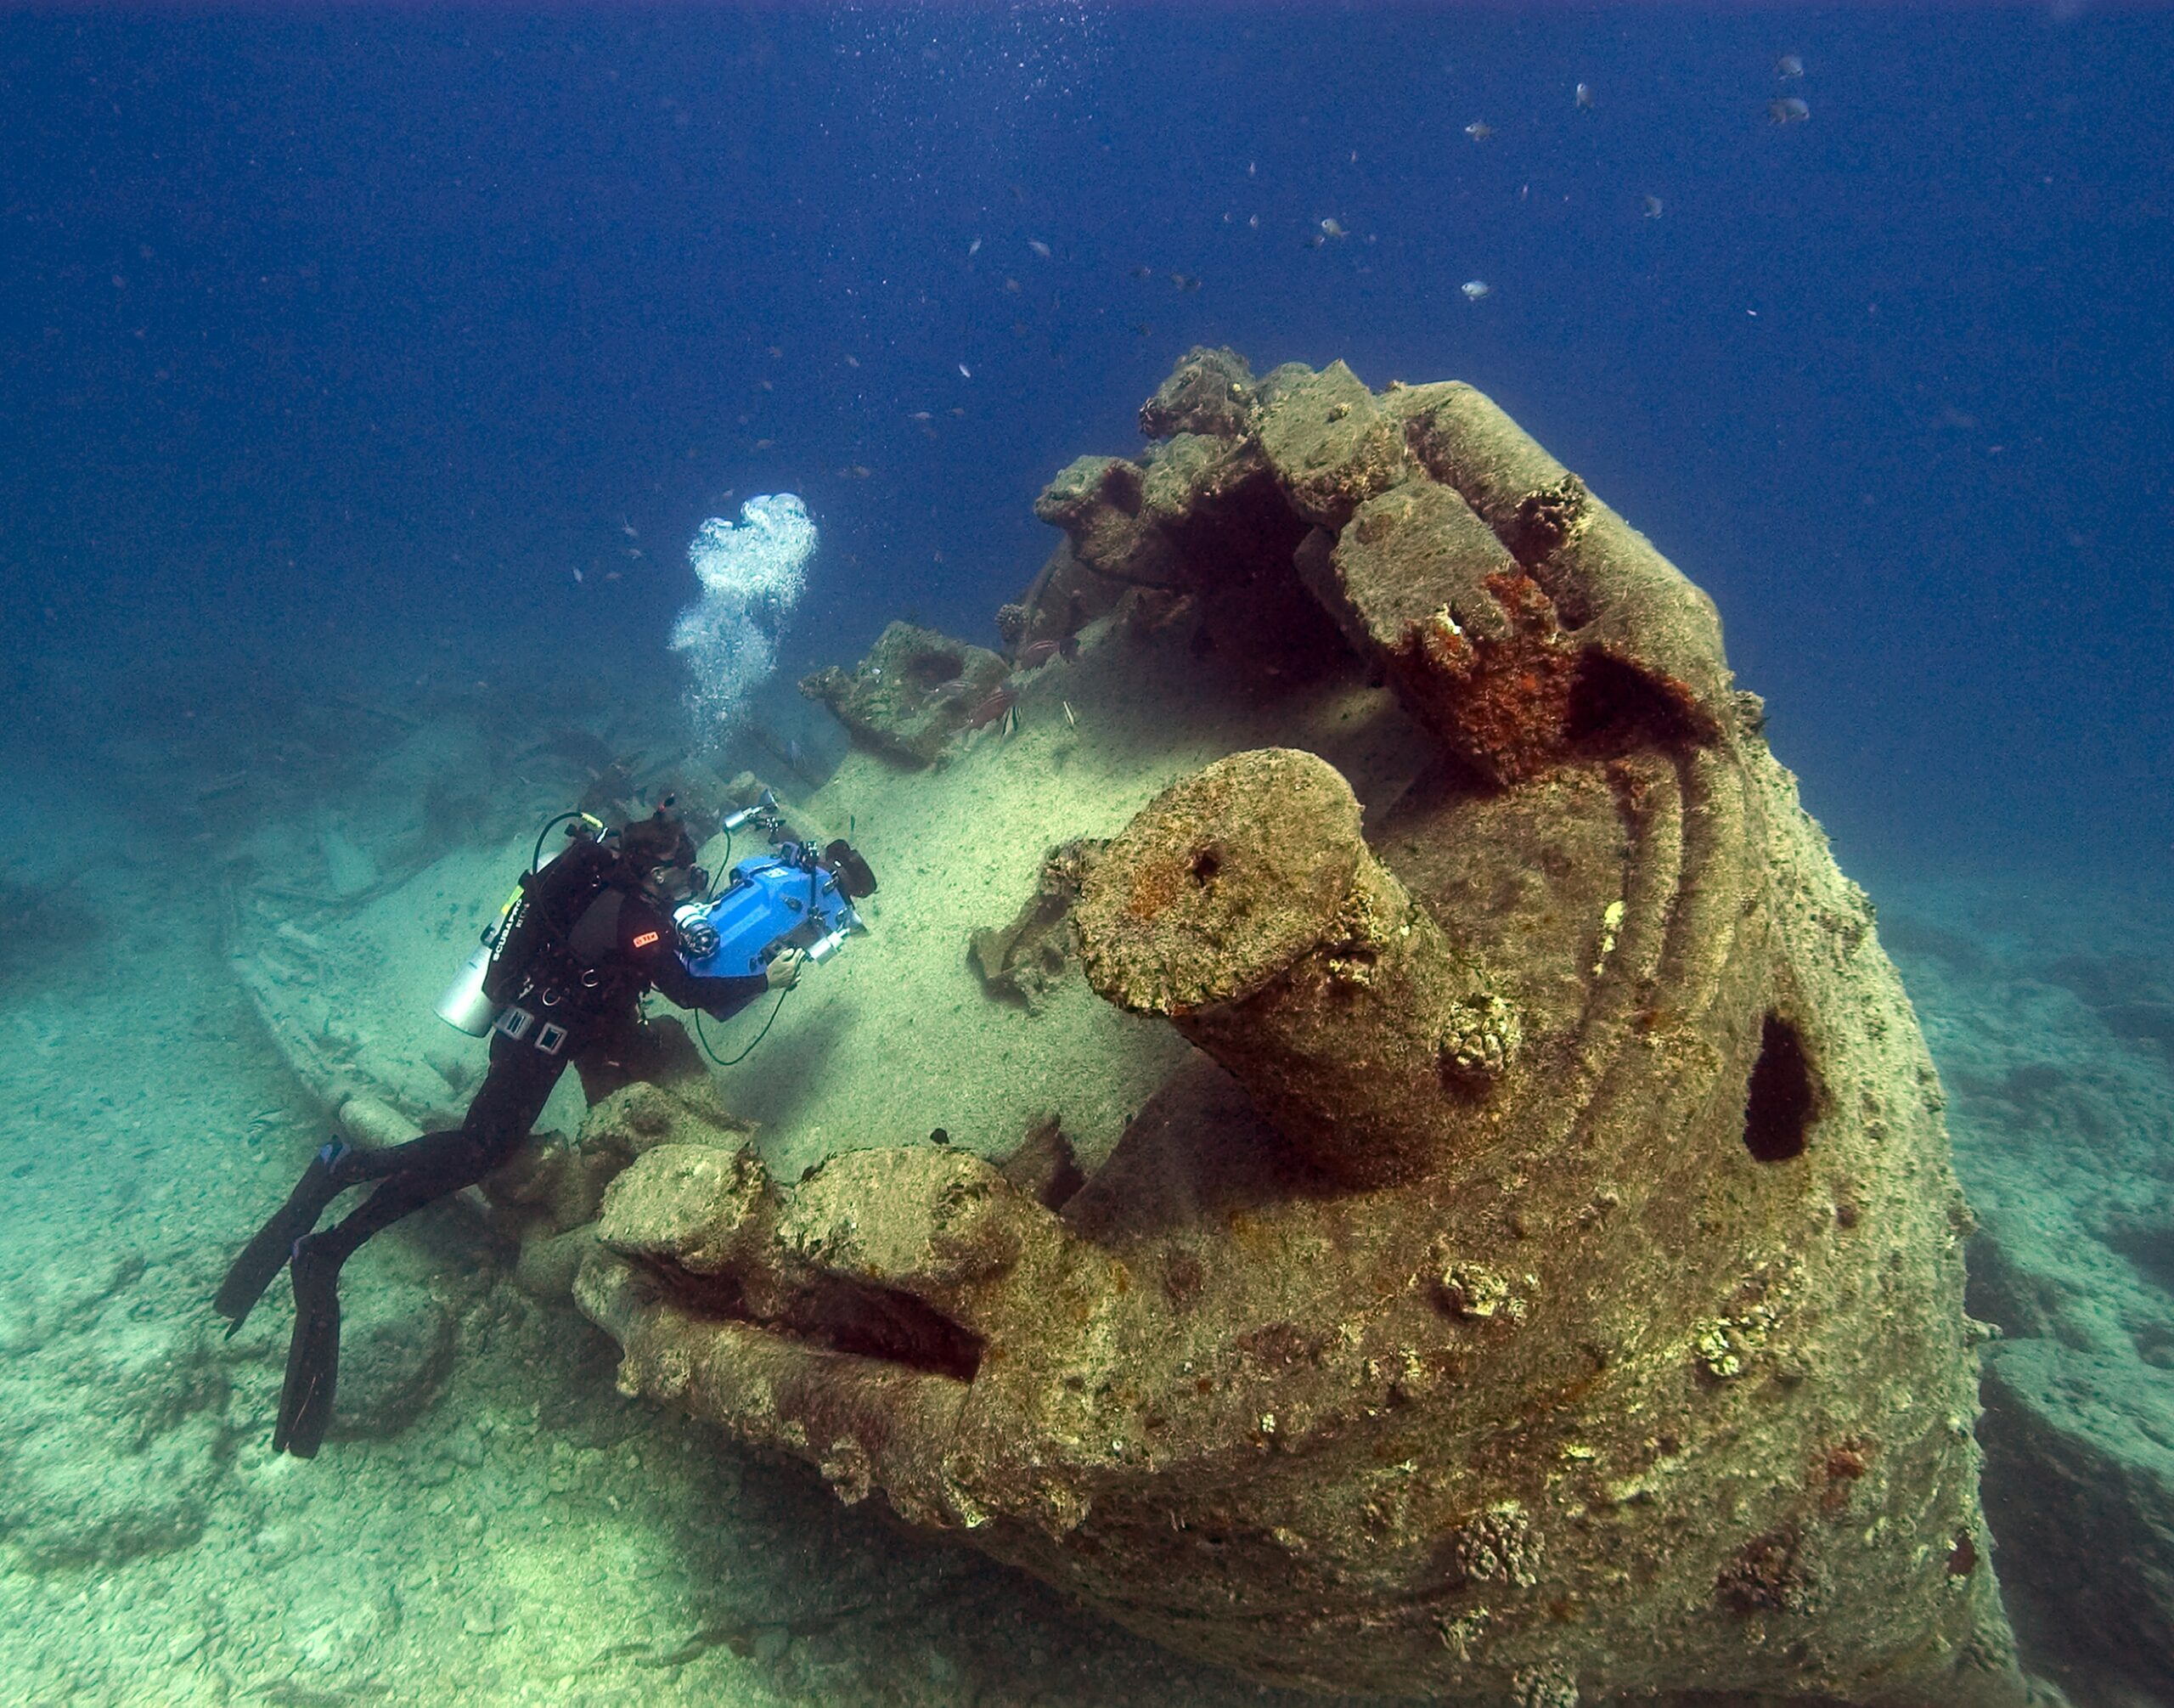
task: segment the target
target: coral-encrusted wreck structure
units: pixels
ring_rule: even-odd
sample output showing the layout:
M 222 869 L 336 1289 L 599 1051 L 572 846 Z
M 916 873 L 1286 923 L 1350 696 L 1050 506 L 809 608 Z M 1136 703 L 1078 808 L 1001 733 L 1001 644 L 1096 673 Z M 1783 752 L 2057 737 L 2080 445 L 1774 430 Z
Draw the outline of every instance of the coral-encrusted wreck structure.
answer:
M 1254 375 L 1230 352 L 1195 352 L 1142 411 L 1147 455 L 1074 463 L 1038 506 L 1068 541 L 1005 626 L 1017 647 L 1113 612 L 1103 645 L 1180 622 L 1266 684 L 1338 671 L 1384 679 L 1438 748 L 1434 766 L 1395 799 L 1362 801 L 1323 759 L 1285 747 L 1235 753 L 1170 786 L 1085 863 L 1072 920 L 1086 976 L 1109 1002 L 1167 1020 L 1197 1047 L 1085 1180 L 920 1143 L 836 1155 L 796 1184 L 771 1179 L 750 1151 L 667 1143 L 646 1150 L 611 1186 L 577 1294 L 624 1349 L 621 1383 L 814 1463 L 848 1499 L 878 1490 L 913 1524 L 960 1536 L 1174 1648 L 1280 1685 L 1538 1705 L 1652 1695 L 1939 1705 L 2023 1700 L 1977 1496 L 1975 1330 L 1962 1311 L 1965 1208 L 1950 1172 L 1938 1082 L 1863 893 L 1842 877 L 1762 738 L 1759 702 L 1733 689 L 1710 602 L 1479 392 L 1457 383 L 1370 391 L 1341 364 Z

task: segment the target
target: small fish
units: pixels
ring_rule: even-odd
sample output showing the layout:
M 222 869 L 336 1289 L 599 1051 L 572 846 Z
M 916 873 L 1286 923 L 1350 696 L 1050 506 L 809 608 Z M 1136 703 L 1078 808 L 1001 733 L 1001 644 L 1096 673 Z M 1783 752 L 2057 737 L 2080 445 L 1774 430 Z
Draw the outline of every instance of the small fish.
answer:
M 1136 266 L 1130 271 L 1135 279 L 1145 279 L 1153 278 L 1155 269 L 1149 266 L 1144 264 Z
M 926 410 L 918 410 L 912 413 L 909 419 L 916 422 L 927 422 L 932 419 L 932 412 Z
M 1137 335 L 1143 338 L 1152 336 L 1154 330 L 1151 324 L 1141 320 L 1130 323 L 1130 330 Z
M 966 415 L 966 411 L 964 407 L 954 405 L 948 411 L 949 415 L 957 418 L 962 418 Z
M 1789 79 L 1802 77 L 1805 72 L 1802 57 L 1794 53 L 1785 53 L 1778 55 L 1774 63 L 1774 73 L 1778 78 Z
M 1000 727 L 1000 734 L 1007 739 L 1016 736 L 1019 726 L 1019 716 L 1016 704 L 1007 707 L 1004 713 Z
M 972 370 L 966 363 L 961 362 L 957 364 L 957 370 L 963 378 L 972 379 Z
M 1328 240 L 1318 231 L 1309 235 L 1304 247 L 1316 250 L 1324 246 Z
M 643 557 L 644 554 L 638 546 L 622 548 L 622 554 L 631 559 L 638 560 Z
M 577 567 L 572 572 L 573 580 L 577 584 L 583 583 L 584 580 L 583 572 Z
M 1022 289 L 1020 283 L 1015 277 L 1006 277 L 1004 281 L 1004 289 L 1007 293 L 1018 294 Z
M 1038 257 L 1045 260 L 1051 258 L 1052 251 L 1050 245 L 1046 243 L 1039 240 L 1028 240 L 1028 246 Z
M 1059 641 L 1053 638 L 1045 638 L 1031 642 L 1018 656 L 1017 668 L 1022 670 L 1033 670 L 1047 664 L 1059 654 Z
M 752 448 L 758 452 L 765 452 L 773 448 L 775 443 L 773 438 L 759 438 L 753 442 Z
M 1777 98 L 1769 103 L 1767 110 L 1770 121 L 1778 127 L 1807 121 L 1811 114 L 1807 103 L 1799 97 Z
M 850 354 L 847 354 L 843 358 L 845 363 L 848 367 L 858 369 L 860 364 L 857 358 Z
M 967 252 L 970 257 L 977 254 L 981 247 L 983 240 L 978 235 L 970 243 Z
M 606 571 L 603 578 L 606 582 L 616 582 L 622 579 L 622 572 L 616 569 Z
M 1477 279 L 1466 281 L 1460 288 L 1462 293 L 1469 301 L 1476 302 L 1491 294 L 1492 286 L 1484 281 Z
M 783 359 L 785 352 L 780 346 L 773 344 L 767 347 L 768 353 L 774 359 Z
M 1201 282 L 1198 278 L 1184 273 L 1174 272 L 1169 275 L 1173 287 L 1180 291 L 1196 291 L 1200 289 Z
M 1647 194 L 1643 197 L 1643 217 L 1648 220 L 1659 219 L 1663 215 L 1664 206 L 1662 199 L 1655 195 Z
M 854 464 L 842 466 L 836 471 L 837 476 L 842 478 L 864 480 L 871 477 L 872 471 L 867 465 Z
M 622 518 L 620 527 L 622 533 L 629 538 L 639 538 L 639 533 L 630 523 Z
M 1009 688 L 1000 687 L 989 695 L 968 713 L 966 727 L 970 730 L 982 729 L 1006 717 L 1015 707 L 1017 694 Z
M 1068 727 L 1076 730 L 1078 726 L 1078 718 L 1068 701 L 1060 700 L 1061 706 Z
M 1575 87 L 1574 104 L 1578 109 L 1591 110 L 1594 105 L 1594 93 L 1591 85 L 1580 81 Z
M 1476 121 L 1464 127 L 1464 133 L 1475 143 L 1483 143 L 1495 133 L 1493 127 L 1482 121 Z
M 1342 239 L 1347 235 L 1346 230 L 1334 217 L 1324 217 L 1319 223 L 1321 232 L 1326 236 L 1332 239 Z

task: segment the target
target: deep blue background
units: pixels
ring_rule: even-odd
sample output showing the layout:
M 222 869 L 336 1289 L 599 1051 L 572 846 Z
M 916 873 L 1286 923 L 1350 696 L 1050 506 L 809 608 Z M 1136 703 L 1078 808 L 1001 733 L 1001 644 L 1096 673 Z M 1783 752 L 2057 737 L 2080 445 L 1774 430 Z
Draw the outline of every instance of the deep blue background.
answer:
M 691 588 L 684 544 L 725 492 L 799 491 L 826 532 L 789 661 L 848 659 L 901 610 L 981 637 L 1050 543 L 1028 508 L 1040 483 L 1075 454 L 1135 448 L 1134 409 L 1189 344 L 1231 342 L 1259 366 L 1345 356 L 1369 382 L 1461 376 L 1488 389 L 1717 597 L 1740 678 L 1770 699 L 1776 745 L 1845 848 L 1882 862 L 2011 861 L 2052 872 L 2174 868 L 2174 557 L 2168 511 L 2173 19 L 2044 11 L 1169 12 L 1062 6 L 977 10 L 15 16 L 0 21 L 0 561 L 11 681 L 31 651 L 61 652 L 114 707 L 160 671 L 486 670 L 515 658 L 678 675 L 662 638 Z M 57 741 L 89 732 L 25 705 L 11 721 Z M 1771 98 L 1805 99 L 1808 123 L 1768 123 Z M 1324 217 L 1349 235 L 1309 245 Z

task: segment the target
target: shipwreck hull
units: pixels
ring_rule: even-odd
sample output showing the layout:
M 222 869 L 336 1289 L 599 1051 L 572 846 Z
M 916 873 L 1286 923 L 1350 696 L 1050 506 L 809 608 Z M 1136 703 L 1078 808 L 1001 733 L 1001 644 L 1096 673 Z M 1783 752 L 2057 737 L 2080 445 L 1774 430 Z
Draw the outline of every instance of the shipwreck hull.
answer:
M 960 1536 L 1171 1647 L 1281 1686 L 1552 1705 L 1632 1694 L 1940 1704 L 2023 1700 L 1977 1497 L 1976 1330 L 1962 1311 L 1964 1206 L 1950 1170 L 1937 1079 L 1863 894 L 1843 877 L 1764 741 L 1757 700 L 1734 690 L 1708 600 L 1478 392 L 1454 385 L 1368 392 L 1343 366 L 1254 376 L 1226 352 L 1188 358 L 1142 414 L 1157 444 L 1141 464 L 1082 459 L 1038 506 L 1068 538 L 1053 585 L 1095 660 L 1190 633 L 1255 700 L 1338 675 L 1387 682 L 1434 758 L 1366 798 L 1309 752 L 1253 747 L 1176 781 L 1087 865 L 1073 920 L 1086 975 L 1108 1002 L 1168 1021 L 1197 1047 L 1073 1192 L 904 1132 L 783 1184 L 750 1154 L 664 1143 L 613 1184 L 577 1296 L 622 1345 L 622 1383 L 814 1463 L 848 1500 L 879 1491 L 913 1524 Z M 1019 637 L 1047 634 L 1039 591 L 1011 612 Z

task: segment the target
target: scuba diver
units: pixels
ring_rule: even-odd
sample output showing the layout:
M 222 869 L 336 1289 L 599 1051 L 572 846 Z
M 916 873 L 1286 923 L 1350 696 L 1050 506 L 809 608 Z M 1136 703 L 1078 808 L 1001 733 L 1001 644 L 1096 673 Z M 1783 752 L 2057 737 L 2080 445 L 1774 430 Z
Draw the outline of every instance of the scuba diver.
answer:
M 569 830 L 570 845 L 550 863 L 525 873 L 489 945 L 482 990 L 491 1009 L 489 1068 L 459 1127 L 374 1150 L 334 1141 L 320 1149 L 287 1200 L 236 1258 L 212 1304 L 234 1333 L 282 1267 L 290 1267 L 297 1312 L 273 1441 L 274 1450 L 307 1458 L 318 1452 L 333 1410 L 340 1326 L 337 1282 L 341 1265 L 369 1237 L 417 1209 L 477 1182 L 507 1161 L 527 1137 L 569 1061 L 579 1068 L 590 1102 L 628 1081 L 645 1046 L 640 999 L 652 989 L 679 1006 L 726 1018 L 766 991 L 791 989 L 807 957 L 798 947 L 779 948 L 761 972 L 734 976 L 698 977 L 682 958 L 715 949 L 716 934 L 698 921 L 679 924 L 673 911 L 707 890 L 693 844 L 667 801 L 650 817 L 601 838 L 584 822 Z M 375 1181 L 371 1195 L 334 1226 L 315 1232 L 319 1217 L 344 1189 Z

